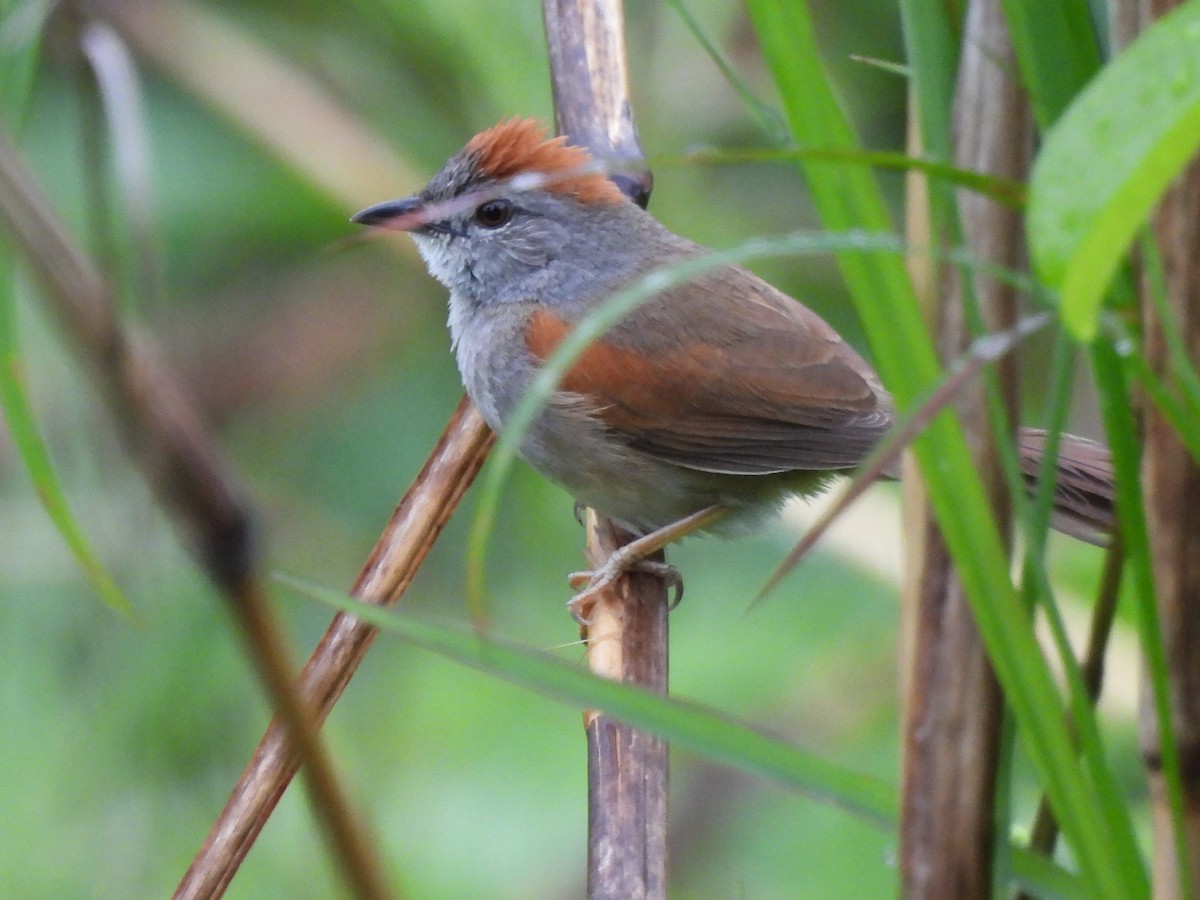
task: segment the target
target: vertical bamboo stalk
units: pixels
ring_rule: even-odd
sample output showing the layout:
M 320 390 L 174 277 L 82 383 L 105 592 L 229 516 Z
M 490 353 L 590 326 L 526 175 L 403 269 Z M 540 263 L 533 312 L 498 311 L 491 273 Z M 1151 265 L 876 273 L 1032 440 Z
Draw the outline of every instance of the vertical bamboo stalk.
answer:
M 984 898 L 991 895 L 995 779 L 1003 701 L 949 553 L 927 506 L 918 515 L 917 540 L 910 556 L 916 566 L 905 579 L 909 672 L 906 688 L 901 835 L 901 868 L 904 897 Z M 955 163 L 962 167 L 1012 179 L 1023 177 L 1025 120 L 1022 101 L 1011 77 L 1012 53 L 997 0 L 974 0 L 968 8 L 954 113 Z M 962 193 L 958 210 L 966 240 L 976 258 L 1009 266 L 1017 264 L 1020 230 L 1017 214 L 979 196 Z M 986 479 L 995 515 L 1008 530 L 1008 503 L 980 390 L 957 406 L 969 443 Z M 943 358 L 952 358 L 963 351 L 971 338 L 963 315 L 966 273 L 948 272 L 936 317 Z M 1009 288 L 980 280 L 973 288 L 990 329 L 1004 329 L 1015 323 L 1015 301 Z M 1010 371 L 1004 383 L 1014 384 Z
M 667 745 L 659 739 L 598 712 L 585 714 L 588 753 L 589 811 L 588 896 L 594 900 L 653 900 L 666 897 L 666 829 L 668 758 Z M 621 0 L 544 0 L 543 5 L 558 130 L 599 157 L 620 165 L 609 176 L 630 198 L 644 206 L 649 198 L 653 179 L 643 163 L 629 95 Z M 668 675 L 667 598 L 661 578 L 634 573 L 619 580 L 596 601 L 585 629 L 590 670 L 606 678 L 638 684 L 666 694 Z M 588 512 L 587 558 L 590 565 L 597 568 L 617 549 L 634 538 L 609 521 Z

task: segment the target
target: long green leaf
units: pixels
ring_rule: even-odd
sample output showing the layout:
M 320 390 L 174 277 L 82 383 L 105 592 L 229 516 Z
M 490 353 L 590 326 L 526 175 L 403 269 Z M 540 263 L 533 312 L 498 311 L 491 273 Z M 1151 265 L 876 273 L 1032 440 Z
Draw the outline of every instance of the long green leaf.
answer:
M 771 142 L 777 145 L 785 145 L 790 142 L 790 134 L 778 111 L 761 100 L 707 34 L 682 0 L 667 0 L 667 4 L 672 8 L 737 94 L 746 108 L 757 121 L 761 130 Z
M 1052 124 L 1101 65 L 1100 48 L 1088 0 L 1000 0 L 1020 69 L 1021 78 L 1029 97 L 1037 124 L 1044 130 Z
M 951 188 L 960 187 L 968 189 L 1014 208 L 1024 208 L 1026 191 L 1024 184 L 956 167 L 936 160 L 916 157 L 897 152 L 837 149 L 820 147 L 802 148 L 700 151 L 689 153 L 681 157 L 653 156 L 649 161 L 654 167 L 682 163 L 717 164 L 741 164 L 754 162 L 815 160 L 847 163 L 902 172 L 914 171 L 922 173 Z
M 906 54 L 910 65 L 912 89 L 911 95 L 916 105 L 924 153 L 946 164 L 953 159 L 950 137 L 952 132 L 951 117 L 959 57 L 958 36 L 961 32 L 961 21 L 952 16 L 950 5 L 941 0 L 901 0 L 900 9 L 904 30 Z
M 1157 606 L 1152 559 L 1141 484 L 1141 447 L 1121 363 L 1113 347 L 1104 340 L 1093 344 L 1093 362 L 1100 394 L 1101 406 L 1111 447 L 1116 487 L 1115 505 L 1133 585 L 1141 644 L 1152 686 L 1151 696 L 1159 732 L 1159 749 L 1170 809 L 1174 824 L 1175 856 L 1179 870 L 1179 884 L 1186 890 L 1191 881 L 1188 870 L 1195 863 L 1190 859 L 1183 825 L 1182 782 L 1178 747 L 1171 727 L 1172 718 L 1165 652 Z
M 847 811 L 879 827 L 894 829 L 897 817 L 895 788 L 869 776 L 861 775 L 793 747 L 785 741 L 698 705 L 662 696 L 637 686 L 609 681 L 571 664 L 534 650 L 509 643 L 476 630 L 436 624 L 354 600 L 340 593 L 285 577 L 281 580 L 315 599 L 433 652 L 582 708 L 595 708 L 668 739 L 672 744 L 768 778 Z
M 1089 85 L 1049 131 L 1032 173 L 1028 225 L 1032 259 L 1046 283 L 1061 290 L 1063 322 L 1083 342 L 1095 336 L 1104 293 L 1124 254 L 1162 192 L 1200 146 L 1200 0 L 1193 0 L 1149 27 Z
M 1022 737 L 1080 864 L 1091 895 L 1124 898 L 1146 894 L 1146 878 L 1127 815 L 1116 815 L 1097 800 L 1090 775 L 1078 760 L 1058 704 L 1058 692 L 1007 574 L 1007 563 L 978 478 L 955 418 L 940 415 L 915 448 L 938 520 L 958 569 L 990 657 L 1020 725 Z M 805 6 L 774 0 L 750 0 L 748 7 L 766 57 L 781 92 L 788 117 L 800 146 L 858 147 L 821 64 Z M 936 377 L 937 362 L 902 266 L 861 254 L 843 254 L 838 260 L 885 380 L 905 407 Z M 852 168 L 809 163 L 804 168 L 815 203 L 827 228 L 888 229 L 886 209 L 871 175 Z
M 31 478 L 47 514 L 96 593 L 110 608 L 127 617 L 134 617 L 133 607 L 101 562 L 70 510 L 60 484 L 56 476 L 46 447 L 38 433 L 35 417 L 21 378 L 22 363 L 18 351 L 12 258 L 6 248 L 0 246 L 0 406 L 14 446 Z
M 280 578 L 299 592 L 430 651 L 582 709 L 598 709 L 710 759 L 764 777 L 861 818 L 869 824 L 891 831 L 897 826 L 896 788 L 878 779 L 837 766 L 758 729 L 700 705 L 655 694 L 637 686 L 606 680 L 544 653 L 473 630 L 427 622 L 413 616 L 358 601 L 335 591 L 286 577 Z M 1015 883 L 1046 897 L 1078 897 L 1083 892 L 1076 877 L 1053 862 L 1013 847 Z

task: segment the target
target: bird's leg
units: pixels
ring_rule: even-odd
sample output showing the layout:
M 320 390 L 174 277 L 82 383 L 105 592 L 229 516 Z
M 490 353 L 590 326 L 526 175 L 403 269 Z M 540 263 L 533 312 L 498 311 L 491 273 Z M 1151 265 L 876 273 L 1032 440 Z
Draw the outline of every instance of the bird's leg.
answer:
M 568 608 L 574 618 L 582 624 L 587 625 L 587 615 L 598 594 L 627 572 L 640 571 L 661 577 L 675 593 L 671 606 L 672 610 L 682 600 L 683 582 L 678 570 L 664 562 L 652 561 L 646 558 L 670 544 L 715 522 L 730 510 L 726 506 L 712 505 L 638 538 L 614 551 L 600 569 L 570 573 L 567 581 L 573 589 L 582 589 L 568 603 Z

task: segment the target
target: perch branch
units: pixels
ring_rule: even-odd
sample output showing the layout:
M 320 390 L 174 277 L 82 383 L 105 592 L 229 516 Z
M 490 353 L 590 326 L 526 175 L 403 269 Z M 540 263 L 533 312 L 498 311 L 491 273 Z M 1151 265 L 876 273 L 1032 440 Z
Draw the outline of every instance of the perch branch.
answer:
M 652 900 L 666 897 L 666 829 L 668 758 L 665 742 L 600 713 L 588 712 L 585 717 L 588 752 L 589 810 L 588 897 L 627 900 Z M 558 130 L 599 157 L 621 163 L 611 178 L 632 200 L 645 207 L 652 187 L 635 128 L 629 91 L 621 0 L 544 0 L 543 9 Z M 668 675 L 667 593 L 661 578 L 639 574 L 621 578 L 597 600 L 585 632 L 590 670 L 606 678 L 642 685 L 666 694 Z M 598 568 L 616 550 L 634 538 L 607 520 L 589 513 L 587 547 L 588 564 Z
M 352 587 L 354 597 L 388 607 L 397 603 L 410 584 L 441 531 L 484 462 L 494 437 L 473 405 L 464 396 L 418 476 L 397 507 Z M 298 768 L 287 730 L 276 720 L 270 724 L 245 770 L 176 891 L 176 900 L 219 897 L 230 882 Z M 299 684 L 319 726 L 325 720 L 361 662 L 377 631 L 348 614 L 337 614 L 304 668 Z
M 910 624 L 906 657 L 909 667 L 904 714 L 904 754 L 900 840 L 901 894 L 914 897 L 983 897 L 991 894 L 995 788 L 1003 699 L 947 547 L 927 505 L 918 509 L 917 546 L 910 549 L 915 569 L 905 585 L 905 610 Z M 953 148 L 955 165 L 1001 177 L 1024 177 L 1025 102 L 1011 76 L 1012 52 L 998 1 L 972 0 L 967 11 L 955 97 Z M 943 359 L 954 359 L 972 339 L 963 314 L 973 291 L 989 331 L 1008 329 L 1016 320 L 1015 298 L 1009 287 L 981 279 L 971 286 L 964 271 L 948 271 L 936 316 Z M 962 191 L 956 208 L 944 203 L 939 225 L 946 227 L 957 218 L 973 257 L 1012 267 L 1018 263 L 1021 221 L 1016 212 Z M 992 508 L 1005 534 L 1009 525 L 1008 501 L 981 388 L 975 388 L 957 406 L 973 454 L 986 477 Z M 1015 396 L 1011 359 L 1000 367 L 1010 423 Z M 929 238 L 911 235 L 919 243 Z

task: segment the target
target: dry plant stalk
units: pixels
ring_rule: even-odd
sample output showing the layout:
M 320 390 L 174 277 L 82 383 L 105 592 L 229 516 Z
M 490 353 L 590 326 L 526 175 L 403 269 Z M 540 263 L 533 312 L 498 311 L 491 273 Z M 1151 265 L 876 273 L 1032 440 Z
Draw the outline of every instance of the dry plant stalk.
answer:
M 584 717 L 588 745 L 589 825 L 588 897 L 635 900 L 666 896 L 666 830 L 668 746 L 664 740 L 591 710 Z M 589 668 L 596 674 L 617 681 L 638 684 L 665 695 L 668 687 L 668 610 L 662 580 L 649 574 L 633 574 L 604 591 L 593 606 L 583 635 L 587 641 Z M 590 566 L 601 567 L 611 554 L 631 539 L 630 535 L 589 511 L 586 555 Z
M 1172 427 L 1154 407 L 1145 408 L 1145 449 L 1142 472 L 1159 617 L 1165 649 L 1172 718 L 1168 726 L 1177 739 L 1183 791 L 1183 824 L 1192 880 L 1190 896 L 1200 895 L 1200 655 L 1195 651 L 1200 644 L 1200 471 Z M 1200 265 L 1195 248 L 1200 245 L 1200 164 L 1193 164 L 1169 191 L 1153 220 L 1166 274 L 1169 314 L 1176 320 L 1192 361 L 1200 359 Z M 1180 892 L 1173 822 L 1166 794 L 1159 750 L 1159 729 L 1148 684 L 1144 682 L 1140 721 L 1143 758 L 1148 771 L 1155 838 L 1154 885 L 1156 897 L 1189 896 Z M 1168 381 L 1172 376 L 1160 321 L 1153 302 L 1143 302 L 1145 331 L 1143 351 L 1158 375 Z
M 404 496 L 356 580 L 352 593 L 358 599 L 384 606 L 394 605 L 401 598 L 489 453 L 495 438 L 474 406 L 464 396 L 420 473 Z M 269 725 L 246 769 L 176 891 L 177 900 L 219 897 L 223 893 L 297 770 L 298 763 L 287 731 L 277 719 Z M 325 720 L 364 657 L 377 631 L 349 614 L 337 614 L 301 674 L 300 687 L 318 726 Z
M 148 343 L 131 336 L 117 319 L 112 291 L 54 216 L 7 136 L 0 133 L 0 218 L 42 287 L 42 295 L 90 371 L 144 477 L 232 611 L 246 641 L 248 651 L 272 703 L 303 760 L 316 811 L 340 867 L 360 897 L 381 898 L 387 896 L 375 857 L 337 784 L 331 760 L 295 687 L 287 652 L 259 575 L 249 512 L 216 447 L 183 391 L 151 352 Z
M 573 142 L 590 150 L 597 156 L 630 164 L 631 168 L 609 175 L 626 195 L 643 207 L 647 205 L 653 185 L 652 173 L 642 165 L 643 155 L 633 118 L 629 89 L 622 5 L 620 0 L 605 0 L 589 3 L 582 0 L 543 0 L 543 12 L 551 72 L 557 132 L 569 136 Z
M 620 4 L 546 4 L 546 18 L 559 128 L 593 151 L 608 158 L 640 160 L 641 155 L 629 110 Z M 464 399 L 419 477 L 402 502 L 355 584 L 354 595 L 369 602 L 392 605 L 399 599 L 489 451 L 493 437 L 476 410 Z M 269 727 L 240 781 L 176 892 L 176 898 L 218 897 L 230 881 L 296 770 L 296 762 L 284 732 L 276 721 Z M 366 651 L 376 631 L 343 614 L 336 617 L 305 669 L 300 683 L 319 724 L 331 710 Z M 643 608 L 661 607 L 664 623 L 661 646 L 656 649 L 665 675 L 665 590 L 658 579 L 643 577 L 618 583 L 614 591 Z M 607 735 L 597 746 L 629 746 L 628 730 L 604 717 L 592 717 L 597 734 Z M 649 174 L 618 175 L 623 189 L 643 201 L 649 192 Z M 137 28 L 139 17 L 121 17 L 113 9 L 108 12 L 136 36 L 142 49 L 152 51 L 162 45 Z M 665 836 L 665 746 L 657 753 L 661 761 L 660 807 L 649 818 Z M 661 863 L 666 858 L 661 837 L 652 850 Z M 627 778 L 628 772 L 597 768 L 617 778 Z M 627 658 L 636 659 L 639 648 L 633 648 Z M 630 583 L 640 587 L 631 594 Z
M 918 538 L 908 557 L 916 568 L 906 579 L 904 602 L 908 624 L 907 664 L 900 853 L 904 897 L 989 897 L 993 838 L 993 804 L 1003 700 L 958 577 L 930 509 L 922 501 L 918 526 L 905 529 Z M 1012 77 L 1013 57 L 998 0 L 972 0 L 967 13 L 954 114 L 956 166 L 1016 180 L 1025 174 L 1024 142 L 1012 136 L 1026 134 L 1026 106 Z M 976 258 L 1014 267 L 1019 259 L 1020 215 L 978 195 L 960 192 L 959 211 L 965 238 Z M 956 406 L 972 451 L 985 477 L 994 512 L 1004 534 L 1010 525 L 1007 498 L 980 386 Z M 953 359 L 972 340 L 963 317 L 965 273 L 948 271 L 937 317 L 942 358 Z M 992 281 L 978 281 L 973 287 L 990 330 L 1009 329 L 1016 321 L 1016 305 L 1011 290 Z M 1012 422 L 1014 373 L 1010 364 L 1002 364 L 1001 375 Z M 929 236 L 910 235 L 920 244 Z
M 662 740 L 602 714 L 589 711 L 585 716 L 588 750 L 589 813 L 588 897 L 616 900 L 653 900 L 666 897 L 667 746 Z M 550 60 L 557 129 L 598 157 L 638 167 L 613 174 L 612 178 L 630 198 L 644 206 L 649 198 L 653 178 L 644 166 L 629 95 L 622 5 L 620 0 L 543 0 L 543 14 Z M 666 693 L 668 680 L 667 597 L 661 577 L 638 574 L 623 577 L 597 601 L 584 635 L 587 640 L 589 668 L 598 675 Z M 587 546 L 588 564 L 599 567 L 611 553 L 634 538 L 605 519 L 589 514 Z

